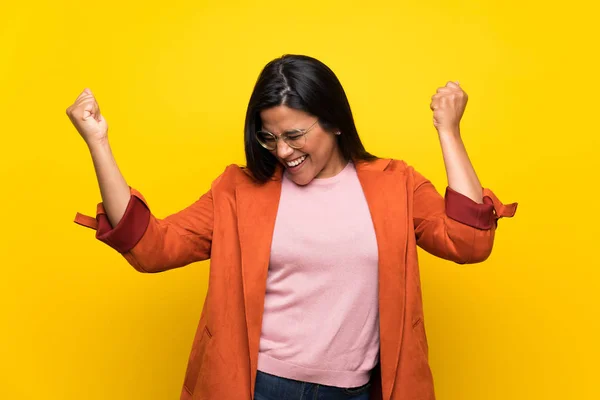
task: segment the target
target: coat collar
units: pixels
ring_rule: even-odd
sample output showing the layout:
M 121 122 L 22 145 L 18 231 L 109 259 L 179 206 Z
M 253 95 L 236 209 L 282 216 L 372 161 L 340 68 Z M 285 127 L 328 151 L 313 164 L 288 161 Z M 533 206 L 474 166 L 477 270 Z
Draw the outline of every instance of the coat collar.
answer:
M 397 371 L 404 320 L 405 300 L 405 268 L 408 225 L 406 209 L 407 194 L 404 185 L 395 182 L 397 175 L 384 172 L 392 160 L 386 159 L 379 159 L 372 161 L 355 162 L 358 177 L 364 192 L 372 218 L 378 246 L 380 349 L 380 356 L 383 400 L 390 399 Z M 260 185 L 251 183 L 239 185 L 236 189 L 236 201 L 241 253 L 244 302 L 249 344 L 251 367 L 251 390 L 253 394 L 256 375 L 258 354 L 271 245 L 281 190 L 282 167 L 278 166 L 272 180 Z

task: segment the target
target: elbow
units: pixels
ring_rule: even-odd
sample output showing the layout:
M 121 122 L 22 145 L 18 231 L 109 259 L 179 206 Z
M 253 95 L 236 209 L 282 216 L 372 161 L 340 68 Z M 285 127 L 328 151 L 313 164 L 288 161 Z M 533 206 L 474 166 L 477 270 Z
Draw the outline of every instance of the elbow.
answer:
M 136 257 L 130 252 L 122 254 L 124 257 L 133 268 L 137 271 L 141 273 L 149 273 L 149 274 L 162 272 L 172 268 L 174 267 L 169 267 L 167 263 L 161 262 L 156 262 L 160 260 L 142 260 Z
M 478 249 L 478 250 L 473 252 L 471 256 L 466 263 L 471 264 L 481 263 L 482 262 L 488 259 L 491 254 L 492 250 L 492 246 L 489 246 L 489 248 Z
M 474 230 L 474 235 L 471 240 L 467 240 L 463 237 L 459 240 L 452 241 L 453 246 L 451 247 L 452 261 L 458 264 L 473 264 L 480 263 L 488 259 L 492 252 L 494 237 L 493 231 L 488 231 Z
M 463 253 L 457 253 L 450 255 L 452 256 L 444 257 L 456 263 L 461 265 L 468 264 L 475 264 L 480 263 L 488 259 L 491 253 L 491 252 Z
M 478 240 L 474 241 L 466 252 L 465 256 L 460 264 L 473 264 L 480 263 L 488 259 L 491 254 L 493 247 L 493 237 L 483 237 Z

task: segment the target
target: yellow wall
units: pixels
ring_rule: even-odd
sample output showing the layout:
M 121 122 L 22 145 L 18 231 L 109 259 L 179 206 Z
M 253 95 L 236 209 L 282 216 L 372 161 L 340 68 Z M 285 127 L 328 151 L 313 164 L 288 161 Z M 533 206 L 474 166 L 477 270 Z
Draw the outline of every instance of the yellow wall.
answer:
M 438 398 L 442 400 L 598 399 L 600 275 L 597 255 L 599 142 L 596 10 L 577 0 L 553 7 L 546 1 L 369 2 L 308 0 L 301 2 L 170 1 L 168 8 L 120 1 L 86 2 L 66 0 L 5 3 L 0 7 L 0 240 L 2 272 L 0 279 L 0 399 L 175 399 L 178 395 L 190 346 L 206 290 L 208 262 L 153 276 L 136 273 L 116 252 L 94 238 L 94 232 L 71 222 L 77 211 L 92 215 L 100 196 L 88 151 L 64 111 L 86 86 L 94 90 L 107 121 L 113 150 L 128 183 L 143 192 L 156 215 L 165 216 L 193 202 L 228 163 L 243 163 L 242 130 L 245 108 L 258 73 L 266 62 L 285 53 L 305 53 L 321 59 L 337 73 L 348 93 L 362 138 L 369 150 L 378 155 L 405 159 L 442 189 L 446 186 L 442 157 L 428 106 L 432 94 L 449 80 L 459 80 L 470 98 L 463 124 L 463 136 L 482 183 L 493 189 L 504 202 L 521 202 L 515 219 L 501 221 L 493 255 L 481 265 L 459 266 L 422 253 L 421 264 L 428 335 Z

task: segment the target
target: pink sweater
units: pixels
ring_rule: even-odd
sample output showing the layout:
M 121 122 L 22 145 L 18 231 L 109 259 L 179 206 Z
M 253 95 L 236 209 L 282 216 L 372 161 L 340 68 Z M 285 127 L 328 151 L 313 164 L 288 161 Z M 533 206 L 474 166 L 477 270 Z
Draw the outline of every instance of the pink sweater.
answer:
M 291 379 L 341 387 L 353 387 L 365 384 L 369 379 L 369 372 L 377 364 L 379 353 L 378 284 L 378 249 L 371 217 L 354 165 L 350 162 L 340 173 L 333 177 L 314 180 L 306 186 L 295 185 L 284 173 L 281 195 L 273 237 L 268 275 L 258 362 L 258 369 L 264 372 Z

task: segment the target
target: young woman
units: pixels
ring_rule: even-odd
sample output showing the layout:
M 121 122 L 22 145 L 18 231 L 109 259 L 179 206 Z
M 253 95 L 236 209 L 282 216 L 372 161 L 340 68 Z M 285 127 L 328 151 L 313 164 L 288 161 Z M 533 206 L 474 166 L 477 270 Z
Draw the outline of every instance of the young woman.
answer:
M 205 400 L 386 399 L 434 399 L 433 381 L 429 366 L 417 258 L 417 245 L 437 256 L 460 263 L 483 262 L 491 252 L 498 218 L 514 216 L 517 204 L 503 205 L 491 191 L 481 187 L 460 137 L 459 125 L 468 97 L 457 83 L 449 82 L 432 97 L 433 120 L 441 143 L 449 182 L 443 198 L 430 182 L 403 161 L 377 158 L 366 151 L 358 135 L 346 94 L 333 72 L 320 61 L 306 56 L 288 55 L 269 62 L 261 72 L 249 102 L 245 125 L 246 168 L 231 164 L 211 185 L 211 189 L 188 207 L 161 220 L 152 214 L 143 196 L 125 182 L 112 155 L 107 136 L 107 124 L 92 93 L 87 88 L 66 112 L 87 144 L 93 160 L 102 197 L 95 218 L 77 213 L 75 222 L 97 230 L 95 237 L 117 250 L 137 271 L 160 272 L 211 258 L 208 293 L 190 354 L 181 399 Z

